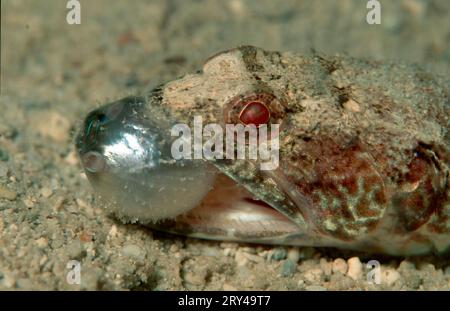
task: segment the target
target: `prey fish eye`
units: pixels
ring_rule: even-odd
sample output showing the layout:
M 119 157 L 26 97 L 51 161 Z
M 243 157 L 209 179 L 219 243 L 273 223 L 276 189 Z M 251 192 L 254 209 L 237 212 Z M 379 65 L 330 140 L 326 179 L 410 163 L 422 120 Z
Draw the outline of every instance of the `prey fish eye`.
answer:
M 436 76 L 414 66 L 355 59 L 348 56 L 306 55 L 289 52 L 273 52 L 250 46 L 240 47 L 215 54 L 204 63 L 202 70 L 166 83 L 141 96 L 130 96 L 105 105 L 88 114 L 76 139 L 76 148 L 82 165 L 94 191 L 109 210 L 124 222 L 138 223 L 159 230 L 198 238 L 256 243 L 343 248 L 395 255 L 416 255 L 430 253 L 445 253 L 450 250 L 449 117 L 450 90 L 444 77 Z M 271 130 L 269 137 L 258 132 L 256 151 L 268 146 L 274 149 L 278 164 L 271 169 L 261 169 L 262 153 L 252 159 L 249 145 L 244 143 L 244 158 L 234 157 L 238 153 L 239 141 L 230 144 L 217 133 L 229 128 L 250 126 L 257 130 Z M 227 156 L 204 157 L 212 141 L 215 152 L 227 144 Z M 203 128 L 196 126 L 198 118 L 202 120 Z M 183 148 L 173 147 L 181 140 Z

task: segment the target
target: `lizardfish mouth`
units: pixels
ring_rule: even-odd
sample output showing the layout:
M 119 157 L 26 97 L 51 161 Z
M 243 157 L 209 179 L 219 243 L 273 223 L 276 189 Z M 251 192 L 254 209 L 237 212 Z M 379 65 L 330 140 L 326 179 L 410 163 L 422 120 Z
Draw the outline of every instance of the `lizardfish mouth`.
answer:
M 79 157 L 87 176 L 95 191 L 115 215 L 126 222 L 136 222 L 150 226 L 156 229 L 203 238 L 242 241 L 270 241 L 296 232 L 300 229 L 293 221 L 256 196 L 245 187 L 224 174 L 210 161 L 203 159 L 174 159 L 172 147 L 174 139 L 169 130 L 171 124 L 161 111 L 148 112 L 148 103 L 142 97 L 128 97 L 100 108 L 89 113 L 77 138 L 76 145 Z

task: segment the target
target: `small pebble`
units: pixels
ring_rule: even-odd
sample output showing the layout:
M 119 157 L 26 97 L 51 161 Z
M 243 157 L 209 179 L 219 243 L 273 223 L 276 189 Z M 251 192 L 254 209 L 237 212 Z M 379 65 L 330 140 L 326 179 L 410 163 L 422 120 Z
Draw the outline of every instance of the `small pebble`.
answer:
M 67 253 L 70 259 L 78 260 L 83 258 L 86 254 L 86 253 L 82 244 L 80 240 L 76 239 L 69 244 L 66 249 L 67 251 Z
M 359 279 L 362 275 L 362 264 L 359 258 L 357 257 L 351 257 L 353 258 L 349 258 L 347 262 L 348 264 L 348 268 L 347 275 L 354 280 L 355 280 Z
M 248 263 L 248 259 L 245 255 L 245 253 L 239 250 L 235 252 L 235 260 L 237 264 L 237 266 L 243 266 L 247 264 Z
M 108 236 L 112 238 L 112 237 L 116 237 L 118 233 L 118 230 L 116 225 L 112 225 L 109 231 Z
M 344 275 L 347 273 L 348 266 L 346 261 L 345 260 L 341 258 L 338 258 L 334 260 L 332 264 L 332 272 L 335 273 L 340 273 Z
M 230 248 L 224 248 L 223 251 L 224 256 L 234 257 L 236 253 L 236 249 Z
M 130 257 L 139 258 L 141 255 L 142 254 L 141 249 L 138 245 L 132 244 L 127 244 L 122 248 L 122 252 L 125 256 Z
M 416 290 L 420 288 L 420 287 L 423 282 L 422 278 L 420 275 L 413 273 L 409 273 L 404 279 L 406 285 L 411 288 Z
M 343 102 L 343 107 L 348 110 L 352 112 L 359 112 L 360 110 L 360 108 L 359 104 L 355 101 L 351 99 L 349 99 L 349 100 L 344 103 Z
M 327 291 L 327 289 L 325 287 L 316 285 L 305 286 L 306 291 Z
M 396 270 L 392 269 L 383 269 L 382 274 L 382 282 L 389 286 L 393 285 L 400 277 L 400 275 Z
M 77 198 L 76 201 L 77 205 L 81 208 L 87 209 L 91 209 L 90 203 L 89 205 L 86 201 L 85 201 L 79 198 Z
M 216 247 L 211 247 L 205 246 L 207 247 L 203 248 L 202 252 L 205 256 L 214 257 L 219 257 L 221 255 L 220 250 Z
M 239 16 L 243 16 L 245 13 L 246 9 L 245 5 L 242 1 L 238 0 L 234 0 L 226 2 L 229 6 L 230 10 L 232 11 L 234 15 Z
M 287 258 L 293 262 L 296 263 L 299 261 L 300 257 L 300 253 L 298 248 L 290 248 L 287 254 Z
M 304 273 L 304 278 L 307 282 L 312 283 L 317 283 L 321 281 L 324 273 L 321 269 L 317 268 L 315 268 L 310 270 L 309 270 Z
M 54 199 L 52 205 L 52 209 L 54 212 L 58 212 L 63 206 L 66 201 L 65 197 L 59 196 L 55 198 Z
M 41 267 L 48 261 L 48 257 L 44 255 L 44 257 L 43 255 L 39 261 L 39 266 Z
M 78 158 L 76 153 L 75 150 L 71 150 L 67 155 L 64 160 L 67 164 L 72 165 L 74 166 L 78 164 Z
M 288 259 L 283 263 L 282 268 L 281 276 L 286 277 L 292 276 L 295 273 L 298 265 L 289 259 Z
M 46 238 L 42 237 L 36 240 L 35 241 L 36 245 L 40 248 L 44 248 L 48 246 L 48 240 Z
M 246 253 L 252 254 L 256 254 L 256 249 L 253 247 L 241 247 L 238 249 Z
M 226 291 L 237 291 L 237 289 L 233 286 L 227 283 L 224 283 L 223 286 L 223 290 Z
M 203 278 L 200 274 L 196 274 L 190 271 L 189 271 L 185 273 L 183 278 L 185 282 L 195 285 L 203 285 L 204 283 L 204 276 Z
M 269 256 L 269 260 L 281 261 L 282 260 L 286 259 L 288 254 L 286 248 L 280 247 L 276 248 L 274 248 Z
M 30 208 L 34 207 L 35 203 L 36 203 L 36 199 L 33 197 L 29 196 L 24 199 L 23 198 L 23 203 L 24 203 L 26 207 Z
M 410 0 L 406 1 L 403 1 L 402 4 L 405 9 L 411 14 L 416 17 L 419 16 L 421 16 L 425 10 L 426 6 L 426 2 L 418 0 Z
M 51 188 L 47 187 L 43 187 L 45 188 L 42 188 L 40 192 L 41 192 L 41 194 L 44 198 L 48 198 L 52 196 L 53 192 Z
M 17 196 L 16 192 L 12 191 L 5 187 L 0 185 L 0 198 L 3 198 L 11 201 L 15 200 Z
M 398 268 L 398 270 L 402 271 L 415 270 L 415 264 L 405 259 L 400 264 Z
M 2 279 L 0 279 L 0 286 L 3 282 L 3 286 L 7 287 L 5 288 L 10 288 L 14 287 L 16 283 L 16 279 L 14 277 L 11 273 L 4 273 Z
M 319 263 L 320 267 L 324 273 L 324 274 L 328 276 L 331 275 L 332 271 L 332 262 L 328 262 L 325 258 L 321 258 Z
M 268 250 L 264 250 L 260 251 L 257 251 L 258 256 L 259 256 L 268 260 L 269 256 L 272 253 Z
M 171 253 L 174 253 L 178 251 L 179 251 L 179 249 L 178 245 L 174 244 L 172 244 L 169 249 L 170 254 Z
M 264 258 L 258 255 L 246 253 L 244 253 L 246 257 L 248 260 L 253 262 L 258 263 L 264 262 Z

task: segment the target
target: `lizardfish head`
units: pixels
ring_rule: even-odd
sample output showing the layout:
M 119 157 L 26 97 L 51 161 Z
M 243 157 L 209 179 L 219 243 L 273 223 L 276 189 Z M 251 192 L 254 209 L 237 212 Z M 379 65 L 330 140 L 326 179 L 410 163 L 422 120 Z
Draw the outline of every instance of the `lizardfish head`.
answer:
M 269 74 L 259 64 L 272 55 L 254 47 L 242 47 L 215 55 L 206 61 L 201 72 L 185 76 L 154 89 L 146 97 L 130 97 L 108 104 L 89 113 L 77 138 L 76 145 L 81 162 L 88 177 L 96 192 L 118 217 L 126 221 L 140 222 L 162 230 L 206 238 L 278 243 L 294 234 L 305 234 L 308 226 L 301 211 L 286 192 L 288 186 L 279 167 L 279 141 L 289 128 L 288 114 L 284 90 L 276 89 L 264 82 Z

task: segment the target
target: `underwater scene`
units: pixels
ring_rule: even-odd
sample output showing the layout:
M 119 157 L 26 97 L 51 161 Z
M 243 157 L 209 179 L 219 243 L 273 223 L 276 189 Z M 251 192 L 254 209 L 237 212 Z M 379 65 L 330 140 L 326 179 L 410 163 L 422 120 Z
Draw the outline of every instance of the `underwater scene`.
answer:
M 0 187 L 0 290 L 115 291 L 450 291 L 450 2 L 445 0 L 341 0 L 242 0 L 58 1 L 6 0 L 1 3 Z M 211 302 L 186 297 L 177 304 L 209 307 Z M 247 305 L 261 305 L 265 301 L 247 300 Z

